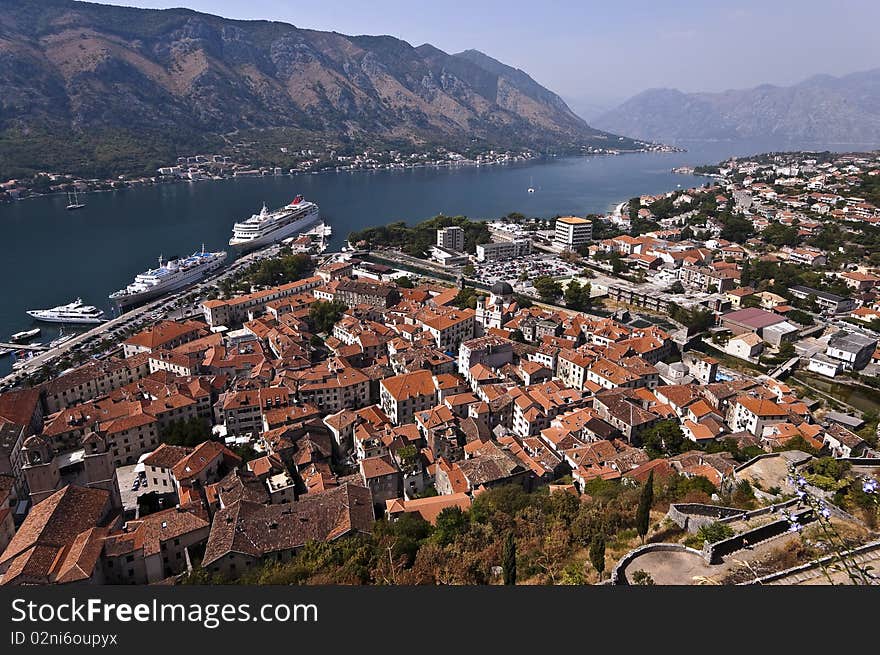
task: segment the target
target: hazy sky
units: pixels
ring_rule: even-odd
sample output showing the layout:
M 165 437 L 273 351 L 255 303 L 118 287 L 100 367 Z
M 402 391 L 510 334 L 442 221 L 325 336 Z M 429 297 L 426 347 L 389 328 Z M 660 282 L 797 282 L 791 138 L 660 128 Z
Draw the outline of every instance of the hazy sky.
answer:
M 723 2 L 712 0 L 447 0 L 442 2 L 418 0 L 313 0 L 307 1 L 255 0 L 99 0 L 105 4 L 121 4 L 151 8 L 186 7 L 231 18 L 280 20 L 304 27 L 354 34 L 390 34 L 416 45 L 428 42 L 450 53 L 475 47 L 506 63 L 523 69 L 539 82 L 563 96 L 584 113 L 591 114 L 591 105 L 607 106 L 650 87 L 673 87 L 688 91 L 714 91 L 765 84 L 792 84 L 817 73 L 840 74 L 880 67 L 880 39 L 876 38 L 880 15 L 880 0 L 746 0 Z

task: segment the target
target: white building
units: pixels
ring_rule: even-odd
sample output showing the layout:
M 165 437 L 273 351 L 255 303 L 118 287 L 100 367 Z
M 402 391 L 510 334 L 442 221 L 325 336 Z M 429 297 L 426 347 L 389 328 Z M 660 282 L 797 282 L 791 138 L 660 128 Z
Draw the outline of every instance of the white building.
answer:
M 458 226 L 451 226 L 437 230 L 437 241 L 436 245 L 441 248 L 458 252 L 463 252 L 465 247 L 465 234 L 464 229 Z
M 518 258 L 532 253 L 532 243 L 530 239 L 516 239 L 512 241 L 504 241 L 479 244 L 476 247 L 476 254 L 478 261 L 499 260 L 506 260 Z
M 592 240 L 592 221 L 579 217 L 569 216 L 556 219 L 554 244 L 565 249 L 572 250 L 578 246 L 587 243 Z

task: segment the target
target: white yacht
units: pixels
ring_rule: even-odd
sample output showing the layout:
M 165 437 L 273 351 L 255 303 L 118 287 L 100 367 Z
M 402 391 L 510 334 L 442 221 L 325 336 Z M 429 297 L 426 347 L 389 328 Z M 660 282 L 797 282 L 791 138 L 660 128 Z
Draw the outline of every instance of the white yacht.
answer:
M 112 293 L 109 298 L 122 308 L 162 296 L 167 293 L 193 284 L 209 273 L 221 267 L 227 256 L 226 251 L 206 252 L 203 244 L 202 249 L 183 259 L 173 259 L 165 263 L 160 255 L 158 268 L 148 270 L 137 275 L 133 282 L 124 289 Z
M 84 304 L 81 298 L 77 298 L 74 302 L 49 309 L 29 310 L 25 313 L 35 319 L 44 322 L 78 324 L 99 324 L 107 320 L 104 316 L 104 312 L 95 306 Z
M 294 234 L 315 223 L 321 218 L 318 206 L 310 201 L 305 201 L 301 195 L 297 195 L 291 203 L 277 210 L 270 212 L 264 203 L 260 214 L 255 214 L 245 221 L 234 224 L 233 235 L 229 242 L 230 246 L 242 250 L 250 250 L 274 243 Z
M 74 187 L 72 199 L 69 191 L 68 194 L 68 204 L 65 209 L 71 211 L 84 208 L 85 204 L 80 202 L 78 198 L 77 189 Z

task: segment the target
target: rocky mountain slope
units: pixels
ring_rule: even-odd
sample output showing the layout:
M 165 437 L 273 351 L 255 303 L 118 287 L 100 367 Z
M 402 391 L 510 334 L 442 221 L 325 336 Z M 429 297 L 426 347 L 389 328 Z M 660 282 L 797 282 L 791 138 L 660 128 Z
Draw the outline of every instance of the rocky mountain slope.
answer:
M 14 159 L 37 158 L 27 164 L 52 164 L 22 139 L 29 136 L 35 144 L 55 143 L 55 157 L 86 157 L 100 145 L 136 155 L 138 140 L 162 149 L 240 130 L 291 129 L 300 135 L 361 141 L 459 144 L 480 141 L 491 145 L 548 148 L 602 147 L 633 148 L 638 144 L 591 128 L 558 97 L 525 74 L 473 49 L 453 56 L 429 45 L 418 47 L 388 36 L 349 36 L 266 21 L 235 21 L 187 10 L 145 10 L 61 0 L 0 0 L 0 143 Z

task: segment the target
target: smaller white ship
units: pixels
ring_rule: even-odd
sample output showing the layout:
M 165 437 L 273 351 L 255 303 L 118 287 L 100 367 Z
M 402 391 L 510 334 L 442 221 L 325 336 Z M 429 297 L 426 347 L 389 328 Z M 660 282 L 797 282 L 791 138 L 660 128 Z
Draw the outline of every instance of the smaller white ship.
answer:
M 208 274 L 220 268 L 228 255 L 225 251 L 206 252 L 203 244 L 202 249 L 183 259 L 174 258 L 166 263 L 160 255 L 158 267 L 136 275 L 134 281 L 125 288 L 110 294 L 109 298 L 122 309 L 134 304 L 148 301 L 193 284 Z
M 21 343 L 29 340 L 39 336 L 41 332 L 40 328 L 35 328 L 30 330 L 19 332 L 12 334 L 10 338 L 10 342 L 15 343 Z
M 81 298 L 77 298 L 74 302 L 49 309 L 28 310 L 26 313 L 33 318 L 40 321 L 54 323 L 83 324 L 99 324 L 105 322 L 104 312 L 95 306 L 84 304 Z

